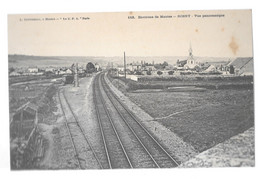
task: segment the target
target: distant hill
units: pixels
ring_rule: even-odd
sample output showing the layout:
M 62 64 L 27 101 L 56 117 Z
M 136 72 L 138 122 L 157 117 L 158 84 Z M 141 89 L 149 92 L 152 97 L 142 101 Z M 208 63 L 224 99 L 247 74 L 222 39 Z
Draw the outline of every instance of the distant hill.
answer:
M 89 62 L 98 63 L 103 63 L 105 62 L 102 57 L 94 57 L 68 56 L 36 56 L 18 55 L 8 55 L 9 66 L 16 67 L 22 67 L 35 66 L 39 67 L 56 66 L 70 66 L 74 63 L 78 63 L 81 65 L 85 65 Z
M 101 65 L 102 66 L 106 66 L 109 62 L 113 62 L 114 65 L 122 65 L 123 63 L 123 56 L 107 57 L 97 56 L 99 57 L 91 56 L 40 56 L 18 55 L 8 55 L 9 66 L 12 67 L 24 67 L 35 66 L 39 67 L 56 66 L 70 66 L 74 63 L 78 63 L 80 67 L 81 66 L 85 66 L 88 62 L 97 63 Z M 155 63 L 162 63 L 165 61 L 169 63 L 170 64 L 176 64 L 177 60 L 183 60 L 187 59 L 187 56 L 163 56 L 159 57 L 159 56 L 152 57 L 130 56 L 126 56 L 126 60 L 128 64 L 129 63 L 140 61 L 144 61 L 150 63 L 154 62 Z M 231 61 L 234 59 L 228 58 L 206 57 L 197 57 L 195 56 L 194 58 L 199 61 L 202 62 L 224 62 Z

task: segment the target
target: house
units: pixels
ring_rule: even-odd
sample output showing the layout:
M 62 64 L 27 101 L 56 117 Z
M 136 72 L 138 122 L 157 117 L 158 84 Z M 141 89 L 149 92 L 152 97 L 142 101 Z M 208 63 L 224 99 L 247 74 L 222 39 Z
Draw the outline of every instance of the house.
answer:
M 140 71 L 142 66 L 142 64 L 138 62 L 134 63 L 136 62 L 134 62 L 130 64 L 130 71 Z
M 215 72 L 216 71 L 216 67 L 213 65 L 209 65 L 208 68 L 203 72 Z
M 8 75 L 11 76 L 21 76 L 21 73 L 19 73 L 15 71 L 12 72 Z
M 55 72 L 56 69 L 53 67 L 47 67 L 45 70 L 45 72 Z
M 63 74 L 65 74 L 65 73 L 61 68 L 57 69 L 54 73 L 57 75 L 62 75 L 62 73 L 63 71 L 64 73 Z
M 39 69 L 36 67 L 29 67 L 28 70 L 29 73 L 35 73 L 39 72 Z
M 151 70 L 151 75 L 158 75 L 157 72 L 157 70 L 153 70 L 152 72 Z
M 164 75 L 169 75 L 169 71 L 171 70 L 164 70 L 160 72 L 162 72 L 162 76 L 163 75 L 166 76 Z
M 95 66 L 96 71 L 99 71 L 101 69 L 99 64 L 96 63 Z
M 79 68 L 78 71 L 79 74 L 81 74 L 85 73 L 85 70 L 83 68 Z
M 61 68 L 56 71 L 55 72 L 56 75 L 62 75 L 67 74 L 71 74 L 74 72 L 72 70 L 68 68 L 69 69 L 65 68 Z
M 73 73 L 71 69 L 68 69 L 64 72 L 67 74 L 72 74 Z
M 146 65 L 144 68 L 145 70 L 150 71 L 156 70 L 154 66 L 155 65 Z
M 143 70 L 140 72 L 144 75 L 147 75 L 148 70 L 147 72 L 147 70 Z
M 253 76 L 254 71 L 253 66 L 253 57 L 239 57 L 241 58 L 237 58 L 228 64 L 228 65 L 230 68 L 230 74 L 231 72 L 232 74 L 231 69 L 233 66 L 234 73 L 235 75 L 244 76 Z
M 177 70 L 179 66 L 180 69 L 180 67 L 184 67 L 185 64 L 187 64 L 187 60 L 180 60 L 178 59 L 176 64 Z
M 124 66 L 118 66 L 117 69 L 119 72 L 124 72 Z

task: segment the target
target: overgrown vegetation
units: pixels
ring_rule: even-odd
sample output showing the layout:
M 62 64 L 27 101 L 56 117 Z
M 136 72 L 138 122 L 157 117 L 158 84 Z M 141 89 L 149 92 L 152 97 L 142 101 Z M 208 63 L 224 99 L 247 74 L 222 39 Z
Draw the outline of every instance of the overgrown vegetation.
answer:
M 51 85 L 46 91 L 44 95 L 42 97 L 38 103 L 37 101 L 37 103 L 39 107 L 38 111 L 39 113 L 39 117 L 41 121 L 47 123 L 52 122 L 57 119 L 53 112 L 55 112 L 57 109 L 56 104 L 54 98 L 54 96 L 57 92 L 58 87 L 54 85 Z
M 19 85 L 11 86 L 9 90 L 10 92 L 10 100 L 9 104 L 10 109 L 10 113 L 14 113 L 19 107 L 28 102 L 35 104 L 38 108 L 39 115 L 40 121 L 48 121 L 51 119 L 55 119 L 53 112 L 56 111 L 54 96 L 56 93 L 58 88 L 57 84 L 45 83 L 39 83 L 33 84 L 27 83 L 29 84 L 23 84 Z

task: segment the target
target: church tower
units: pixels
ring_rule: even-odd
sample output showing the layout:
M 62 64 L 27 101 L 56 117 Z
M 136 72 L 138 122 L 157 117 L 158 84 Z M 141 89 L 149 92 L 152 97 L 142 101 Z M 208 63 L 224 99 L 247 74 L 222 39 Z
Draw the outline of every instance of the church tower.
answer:
M 188 51 L 189 51 L 189 55 L 187 59 L 187 62 L 185 66 L 186 69 L 193 69 L 196 65 L 195 59 L 193 57 L 193 52 L 192 47 L 190 42 L 190 47 Z
M 192 57 L 193 59 L 192 51 L 191 42 L 190 44 L 189 53 L 189 57 Z

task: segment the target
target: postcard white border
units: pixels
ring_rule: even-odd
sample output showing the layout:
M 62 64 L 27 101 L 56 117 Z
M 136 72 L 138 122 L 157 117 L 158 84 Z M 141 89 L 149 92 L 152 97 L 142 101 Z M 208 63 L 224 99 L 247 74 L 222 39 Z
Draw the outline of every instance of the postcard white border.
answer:
M 258 117 L 259 116 L 258 104 L 260 97 L 259 93 L 256 92 L 260 90 L 259 82 L 260 76 L 260 71 L 256 69 L 260 68 L 259 49 L 259 34 L 260 30 L 259 26 L 260 8 L 258 2 L 253 0 L 241 1 L 234 1 L 220 0 L 216 1 L 196 0 L 187 1 L 185 0 L 174 1 L 168 0 L 152 1 L 128 0 L 130 1 L 102 0 L 89 1 L 83 0 L 64 1 L 42 0 L 38 1 L 32 0 L 8 0 L 1 3 L 0 9 L 1 17 L 0 21 L 1 25 L 0 31 L 1 30 L 0 36 L 1 42 L 0 55 L 2 65 L 1 72 L 1 111 L 5 114 L 1 117 L 0 134 L 0 169 L 1 177 L 5 178 L 9 177 L 30 178 L 46 178 L 48 177 L 59 178 L 63 177 L 68 178 L 92 178 L 103 177 L 114 178 L 178 178 L 176 177 L 185 178 L 217 178 L 221 177 L 228 178 L 255 178 L 259 167 L 258 163 L 259 159 L 257 151 L 259 151 L 259 142 L 256 141 L 259 139 L 259 126 Z M 8 51 L 7 46 L 7 14 L 34 13 L 59 13 L 92 12 L 113 12 L 136 11 L 161 11 L 168 10 L 172 11 L 177 10 L 215 10 L 217 9 L 253 9 L 253 39 L 255 66 L 255 96 L 256 146 L 256 168 L 238 168 L 208 169 L 190 169 L 150 170 L 133 170 L 97 171 L 60 171 L 16 172 L 10 172 L 9 167 L 9 157 L 8 112 L 8 67 L 7 55 Z

